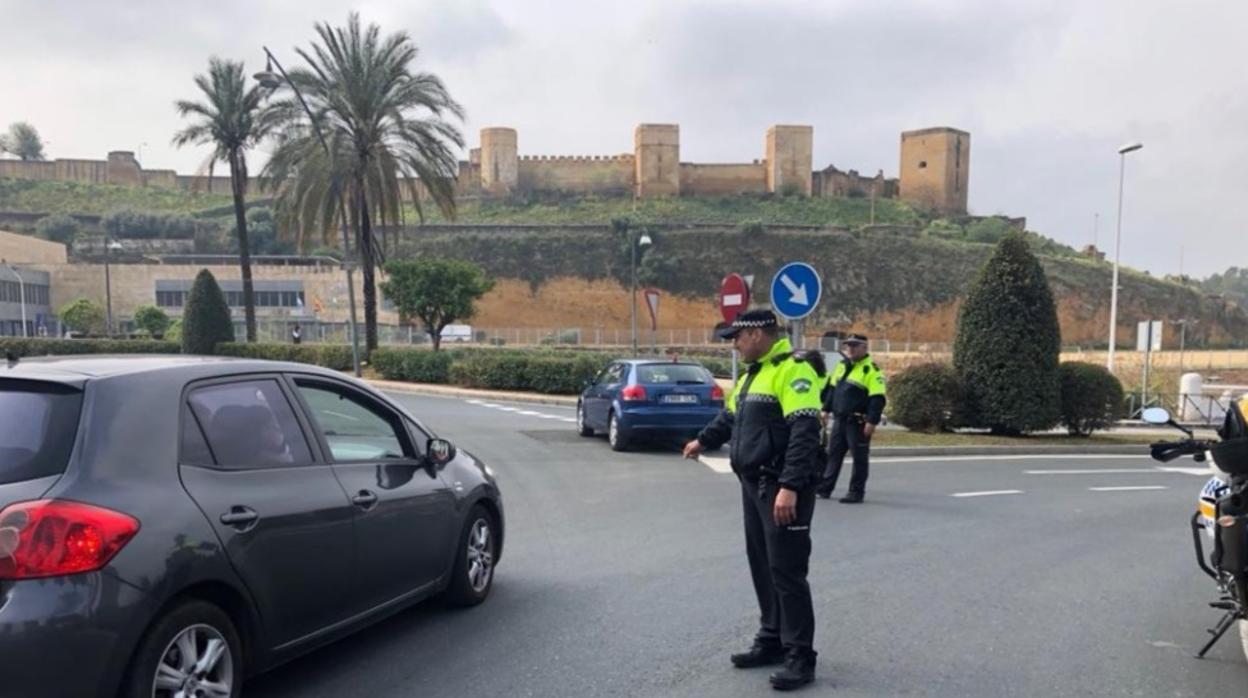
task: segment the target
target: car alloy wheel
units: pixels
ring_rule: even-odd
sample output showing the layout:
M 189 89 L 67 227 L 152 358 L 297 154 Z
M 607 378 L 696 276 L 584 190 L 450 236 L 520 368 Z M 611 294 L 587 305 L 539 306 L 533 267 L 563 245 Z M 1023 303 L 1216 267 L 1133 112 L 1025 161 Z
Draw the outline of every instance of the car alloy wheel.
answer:
M 494 565 L 494 544 L 492 531 L 489 521 L 484 517 L 480 517 L 473 523 L 468 537 L 466 554 L 468 563 L 467 567 L 468 581 L 474 593 L 481 594 L 489 585 L 492 577 Z
M 594 430 L 587 425 L 583 403 L 578 402 L 576 412 L 576 422 L 578 433 L 582 436 L 593 436 Z
M 234 671 L 233 660 L 228 641 L 220 631 L 209 625 L 198 624 L 180 631 L 164 650 L 157 665 L 153 686 L 152 698 L 231 698 L 234 682 Z
M 619 424 L 619 420 L 613 412 L 609 417 L 608 422 L 608 442 L 612 449 L 616 451 L 623 451 L 627 449 L 627 438 L 623 430 Z

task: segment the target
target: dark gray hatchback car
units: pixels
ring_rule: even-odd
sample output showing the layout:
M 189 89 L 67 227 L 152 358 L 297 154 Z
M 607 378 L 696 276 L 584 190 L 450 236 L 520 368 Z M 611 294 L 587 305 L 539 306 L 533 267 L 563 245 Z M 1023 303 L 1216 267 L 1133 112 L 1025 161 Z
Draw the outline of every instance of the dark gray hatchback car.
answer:
M 442 594 L 456 604 L 473 605 L 487 598 L 502 548 L 504 524 L 501 496 L 489 468 L 436 435 L 406 410 L 375 391 L 338 373 L 300 364 L 190 357 L 95 357 L 28 360 L 0 365 L 0 695 L 17 697 L 154 696 L 228 697 L 240 695 L 242 680 L 433 595 Z

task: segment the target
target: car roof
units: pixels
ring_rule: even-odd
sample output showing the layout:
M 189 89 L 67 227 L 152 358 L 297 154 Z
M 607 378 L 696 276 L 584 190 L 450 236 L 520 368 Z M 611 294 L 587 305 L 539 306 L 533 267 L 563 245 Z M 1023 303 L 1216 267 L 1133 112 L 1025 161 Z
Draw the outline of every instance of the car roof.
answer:
M 332 375 L 336 372 L 307 364 L 226 357 L 171 355 L 76 355 L 70 356 L 27 357 L 15 363 L 0 363 L 0 378 L 17 378 L 48 381 L 80 386 L 88 380 L 155 372 L 182 372 L 195 378 L 250 372 L 312 372 Z
M 619 362 L 634 365 L 665 364 L 702 366 L 700 363 L 694 360 L 680 360 L 674 361 L 669 357 L 652 357 L 648 358 L 640 357 L 638 358 L 620 359 Z

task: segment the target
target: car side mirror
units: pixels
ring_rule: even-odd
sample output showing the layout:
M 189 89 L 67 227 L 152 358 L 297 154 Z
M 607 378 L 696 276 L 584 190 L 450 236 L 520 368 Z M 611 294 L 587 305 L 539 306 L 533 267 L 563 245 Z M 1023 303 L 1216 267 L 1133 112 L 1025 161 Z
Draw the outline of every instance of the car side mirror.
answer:
M 1168 425 L 1171 420 L 1171 415 L 1166 409 L 1159 407 L 1151 407 L 1142 411 L 1141 417 L 1144 422 L 1155 425 Z
M 455 459 L 457 452 L 455 447 L 450 441 L 438 438 L 434 438 L 429 440 L 427 447 L 426 456 L 427 461 L 440 470 Z

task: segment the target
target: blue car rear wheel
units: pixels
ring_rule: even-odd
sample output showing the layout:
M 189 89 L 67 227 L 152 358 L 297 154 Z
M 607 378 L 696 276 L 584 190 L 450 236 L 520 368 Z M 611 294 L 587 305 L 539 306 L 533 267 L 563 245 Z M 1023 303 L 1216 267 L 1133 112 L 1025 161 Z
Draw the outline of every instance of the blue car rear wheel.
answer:
M 608 441 L 611 447 L 615 451 L 625 451 L 628 447 L 628 434 L 621 426 L 614 412 L 608 416 Z

